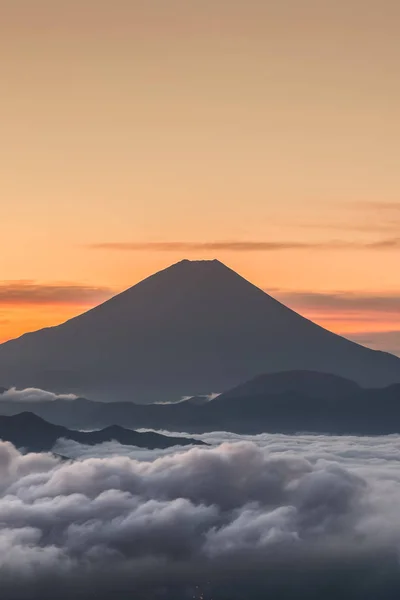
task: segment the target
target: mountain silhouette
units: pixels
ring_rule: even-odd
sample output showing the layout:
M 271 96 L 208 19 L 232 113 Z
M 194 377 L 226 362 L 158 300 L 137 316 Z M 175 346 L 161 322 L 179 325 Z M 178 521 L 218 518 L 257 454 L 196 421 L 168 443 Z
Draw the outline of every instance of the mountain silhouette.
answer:
M 244 398 L 294 392 L 305 395 L 311 398 L 328 399 L 342 399 L 353 395 L 360 391 L 360 386 L 355 382 L 333 374 L 308 371 L 289 371 L 270 374 L 263 374 L 239 385 L 216 398 L 216 403 L 236 398 Z
M 22 412 L 13 416 L 0 416 L 0 440 L 9 441 L 19 448 L 24 448 L 29 451 L 34 452 L 50 451 L 58 439 L 62 438 L 72 440 L 87 445 L 94 445 L 113 440 L 122 444 L 152 449 L 162 449 L 175 446 L 198 445 L 204 445 L 203 441 L 180 437 L 173 437 L 152 432 L 138 432 L 126 429 L 117 425 L 109 426 L 102 430 L 86 432 L 71 430 L 59 425 L 51 424 L 35 414 L 28 412 Z
M 58 326 L 37 331 L 0 345 L 0 380 L 4 386 L 38 387 L 58 392 L 71 392 L 107 401 L 124 400 L 139 402 L 174 401 L 184 396 L 192 396 L 225 391 L 258 374 L 292 370 L 307 370 L 331 373 L 353 380 L 364 387 L 379 387 L 400 381 L 400 359 L 392 355 L 368 349 L 325 330 L 289 309 L 218 261 L 192 261 L 184 260 L 148 278 L 97 307 Z
M 133 443 L 134 436 L 140 436 L 136 445 L 143 445 L 150 433 L 143 434 L 125 429 L 149 428 L 153 429 L 186 432 L 196 434 L 213 431 L 228 431 L 241 434 L 312 432 L 330 434 L 381 435 L 400 433 L 400 383 L 383 388 L 365 389 L 350 381 L 331 374 L 295 371 L 259 376 L 207 402 L 193 402 L 189 399 L 178 403 L 162 404 L 137 404 L 130 402 L 98 402 L 81 398 L 74 400 L 59 399 L 52 401 L 14 401 L 0 398 L 0 414 L 10 416 L 29 411 L 56 425 L 61 425 L 71 430 L 100 430 L 87 433 L 66 430 L 61 434 L 56 428 L 51 431 L 51 441 L 60 435 L 88 443 L 96 443 L 113 438 L 126 444 Z M 37 429 L 35 435 L 41 445 L 47 436 Z M 21 440 L 27 441 L 25 428 L 20 428 Z M 165 442 L 176 444 L 171 438 L 166 438 Z M 8 424 L 4 433 L 11 435 Z M 90 436 L 85 441 L 81 436 Z
M 350 381 L 330 374 L 320 374 L 309 372 L 291 372 L 293 373 L 260 376 L 215 398 L 206 408 L 208 414 L 201 416 L 202 421 L 213 426 L 220 425 L 225 430 L 240 433 L 284 433 L 291 434 L 301 432 L 321 433 L 325 434 L 386 435 L 400 432 L 400 384 L 393 384 L 384 388 L 365 389 Z

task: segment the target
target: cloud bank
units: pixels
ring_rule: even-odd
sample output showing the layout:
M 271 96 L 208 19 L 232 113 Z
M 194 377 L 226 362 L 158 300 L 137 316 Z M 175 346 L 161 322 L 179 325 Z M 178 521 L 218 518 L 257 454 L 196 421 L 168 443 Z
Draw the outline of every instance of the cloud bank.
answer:
M 216 433 L 205 436 L 216 444 L 212 449 L 195 448 L 172 454 L 148 456 L 140 462 L 126 455 L 64 462 L 45 454 L 21 455 L 12 445 L 0 442 L 0 574 L 4 596 L 11 599 L 53 598 L 56 589 L 58 598 L 136 598 L 177 600 L 196 597 L 247 600 L 269 597 L 290 598 L 396 598 L 400 590 L 400 516 L 399 435 L 385 438 L 329 438 L 325 436 L 258 436 L 239 441 L 238 436 Z

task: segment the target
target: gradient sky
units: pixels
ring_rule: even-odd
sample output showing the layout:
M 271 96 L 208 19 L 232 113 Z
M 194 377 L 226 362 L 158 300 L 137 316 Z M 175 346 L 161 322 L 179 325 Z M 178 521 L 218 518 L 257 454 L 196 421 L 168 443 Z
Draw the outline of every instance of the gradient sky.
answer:
M 400 2 L 394 0 L 119 0 L 0 0 L 0 192 L 1 212 L 0 261 L 0 341 L 33 329 L 58 323 L 181 258 L 219 258 L 253 282 L 324 326 L 376 347 L 400 352 L 400 57 Z

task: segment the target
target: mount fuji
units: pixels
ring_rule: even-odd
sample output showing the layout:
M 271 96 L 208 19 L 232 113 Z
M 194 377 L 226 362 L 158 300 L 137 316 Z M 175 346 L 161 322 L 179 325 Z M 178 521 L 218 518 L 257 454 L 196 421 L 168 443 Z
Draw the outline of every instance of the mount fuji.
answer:
M 100 305 L 58 326 L 30 333 L 0 345 L 0 381 L 3 386 L 36 387 L 64 393 L 74 393 L 106 401 L 127 400 L 140 403 L 174 401 L 184 396 L 199 395 L 225 391 L 261 373 L 307 370 L 333 374 L 350 379 L 365 387 L 382 387 L 400 381 L 400 359 L 387 353 L 371 350 L 332 333 L 304 318 L 279 302 L 217 260 L 203 261 L 184 260 L 151 276 Z

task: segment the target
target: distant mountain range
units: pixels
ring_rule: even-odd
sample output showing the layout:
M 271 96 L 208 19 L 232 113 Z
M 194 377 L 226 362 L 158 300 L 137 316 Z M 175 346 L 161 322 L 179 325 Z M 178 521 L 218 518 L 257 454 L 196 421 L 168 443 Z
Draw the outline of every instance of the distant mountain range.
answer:
M 110 426 L 99 431 L 93 431 L 87 432 L 70 430 L 62 426 L 49 423 L 31 412 L 22 412 L 12 416 L 0 416 L 0 440 L 12 442 L 17 448 L 22 448 L 32 452 L 51 451 L 58 439 L 62 438 L 72 440 L 87 445 L 93 445 L 114 440 L 122 444 L 151 449 L 162 449 L 175 446 L 198 445 L 205 445 L 202 441 L 189 438 L 167 436 L 152 432 L 138 432 L 126 429 L 117 425 Z
M 29 410 L 51 422 L 75 429 L 101 428 L 115 423 L 133 429 L 144 428 L 195 433 L 221 430 L 247 434 L 312 432 L 316 433 L 374 435 L 400 433 L 400 383 L 383 388 L 364 389 L 352 381 L 330 374 L 311 372 L 293 371 L 259 376 L 207 402 L 193 402 L 190 398 L 180 403 L 140 405 L 128 402 L 104 403 L 84 399 L 37 402 L 13 402 L 0 399 L 0 413 L 9 415 Z
M 400 382 L 400 359 L 392 355 L 368 349 L 327 331 L 292 311 L 218 261 L 192 261 L 184 260 L 148 278 L 101 305 L 59 326 L 38 331 L 0 345 L 0 381 L 7 386 L 38 387 L 57 392 L 70 392 L 106 401 L 123 400 L 141 403 L 163 401 L 173 401 L 185 396 L 223 392 L 258 374 L 297 370 L 307 370 L 330 373 L 353 380 L 364 387 L 381 387 Z

